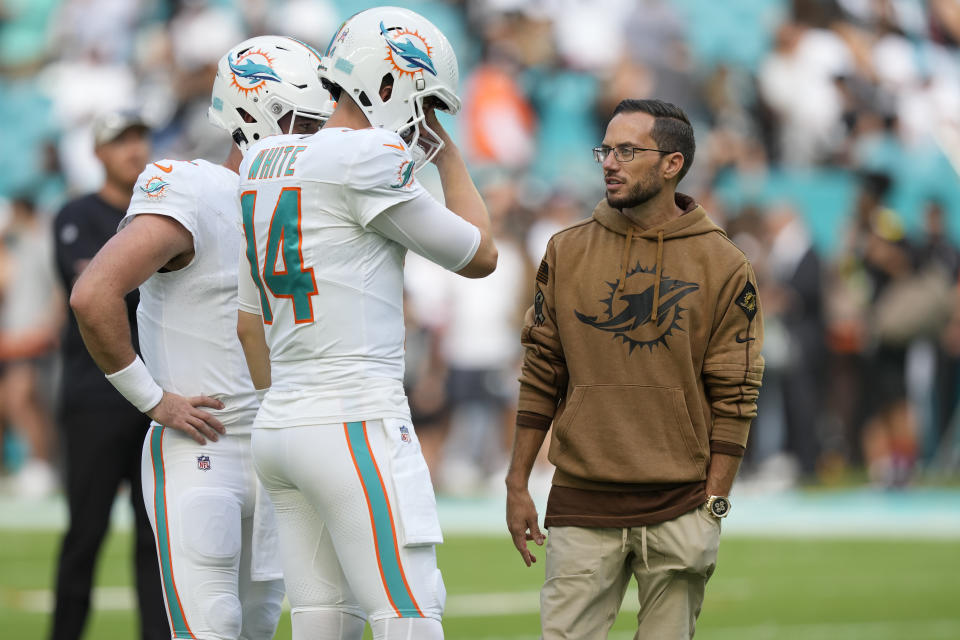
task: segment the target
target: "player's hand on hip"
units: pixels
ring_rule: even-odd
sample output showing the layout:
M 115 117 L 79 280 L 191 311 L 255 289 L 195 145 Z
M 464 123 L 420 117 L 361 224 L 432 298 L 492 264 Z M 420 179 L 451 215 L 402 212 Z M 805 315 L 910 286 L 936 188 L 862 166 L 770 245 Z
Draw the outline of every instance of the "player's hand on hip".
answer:
M 515 546 L 528 567 L 536 562 L 536 557 L 527 547 L 527 541 L 534 541 L 537 545 L 542 546 L 545 539 L 539 528 L 537 510 L 528 490 L 508 490 L 507 497 L 507 525 L 512 537 Z
M 190 437 L 200 444 L 205 444 L 207 440 L 218 441 L 218 434 L 226 434 L 224 426 L 213 416 L 198 407 L 208 407 L 221 410 L 224 406 L 220 400 L 206 396 L 197 396 L 189 398 L 165 391 L 160 402 L 152 409 L 146 413 L 151 419 L 164 426 L 178 430 Z

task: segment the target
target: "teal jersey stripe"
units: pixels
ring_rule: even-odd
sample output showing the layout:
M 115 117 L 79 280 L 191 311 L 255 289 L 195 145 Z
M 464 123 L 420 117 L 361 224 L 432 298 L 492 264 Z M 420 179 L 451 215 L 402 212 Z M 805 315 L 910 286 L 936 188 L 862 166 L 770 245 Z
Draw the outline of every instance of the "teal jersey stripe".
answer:
M 174 637 L 194 638 L 187 625 L 178 595 L 175 588 L 170 554 L 165 495 L 165 475 L 162 454 L 162 437 L 164 426 L 154 426 L 151 432 L 151 454 L 154 472 L 154 502 L 157 531 L 157 540 L 161 564 L 162 580 L 170 615 L 173 625 Z
M 360 479 L 366 491 L 372 513 L 374 537 L 383 578 L 389 596 L 401 617 L 422 617 L 405 580 L 397 551 L 396 537 L 385 490 L 375 462 L 367 442 L 364 423 L 359 422 L 346 423 L 348 443 L 360 473 Z

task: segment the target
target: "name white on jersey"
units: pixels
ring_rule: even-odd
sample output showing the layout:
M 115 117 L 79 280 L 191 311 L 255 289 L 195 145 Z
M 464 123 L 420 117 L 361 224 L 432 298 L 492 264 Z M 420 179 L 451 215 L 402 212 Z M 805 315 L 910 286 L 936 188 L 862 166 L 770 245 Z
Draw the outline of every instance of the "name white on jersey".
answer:
M 247 245 L 248 289 L 241 283 L 241 307 L 261 313 L 271 356 L 272 386 L 257 417 L 256 427 L 282 427 L 410 415 L 402 385 L 404 361 L 403 284 L 404 247 L 367 228 L 370 222 L 388 207 L 426 193 L 413 177 L 413 160 L 398 134 L 380 129 L 324 129 L 312 136 L 277 136 L 251 146 L 241 167 L 241 201 Z M 244 289 L 257 293 L 245 301 Z
M 187 162 L 165 160 L 150 164 L 138 179 L 126 217 L 120 223 L 121 229 L 142 213 L 168 216 L 181 224 L 192 235 L 195 255 L 187 267 L 174 271 L 154 273 L 140 288 L 140 302 L 137 313 L 141 352 L 147 368 L 162 388 L 186 396 L 205 394 L 220 398 L 226 407 L 221 411 L 209 410 L 234 433 L 249 432 L 258 404 L 236 332 L 238 257 L 244 244 L 237 195 L 238 175 L 225 168 L 202 160 Z

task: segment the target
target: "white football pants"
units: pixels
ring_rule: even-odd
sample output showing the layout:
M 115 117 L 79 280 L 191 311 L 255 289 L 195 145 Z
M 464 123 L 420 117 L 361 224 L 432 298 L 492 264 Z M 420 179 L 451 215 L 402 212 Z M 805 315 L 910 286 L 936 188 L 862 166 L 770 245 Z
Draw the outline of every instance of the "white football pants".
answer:
M 268 640 L 273 638 L 281 612 L 283 590 L 272 510 L 269 499 L 257 500 L 258 482 L 252 464 L 249 435 L 221 435 L 219 441 L 200 445 L 178 431 L 154 425 L 147 434 L 143 448 L 141 468 L 144 500 L 157 543 L 164 593 L 173 638 L 207 640 Z
M 384 418 L 363 422 L 280 428 L 255 428 L 252 442 L 256 469 L 274 504 L 281 543 L 281 556 L 288 599 L 292 606 L 293 640 L 359 640 L 365 620 L 369 619 L 376 640 L 431 640 L 444 638 L 440 622 L 445 600 L 445 588 L 436 564 L 435 545 L 442 542 L 432 484 L 411 422 Z

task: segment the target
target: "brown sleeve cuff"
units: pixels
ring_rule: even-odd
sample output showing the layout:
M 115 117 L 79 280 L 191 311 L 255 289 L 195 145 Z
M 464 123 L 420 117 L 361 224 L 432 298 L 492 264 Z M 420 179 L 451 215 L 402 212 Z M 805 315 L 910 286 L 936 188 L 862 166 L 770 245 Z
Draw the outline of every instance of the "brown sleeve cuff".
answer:
M 516 420 L 516 426 L 519 428 L 530 428 L 548 432 L 553 418 L 543 415 L 525 411 L 519 411 Z
M 738 444 L 715 440 L 710 440 L 710 447 L 711 453 L 716 453 L 738 457 L 743 457 L 745 452 L 745 447 Z

